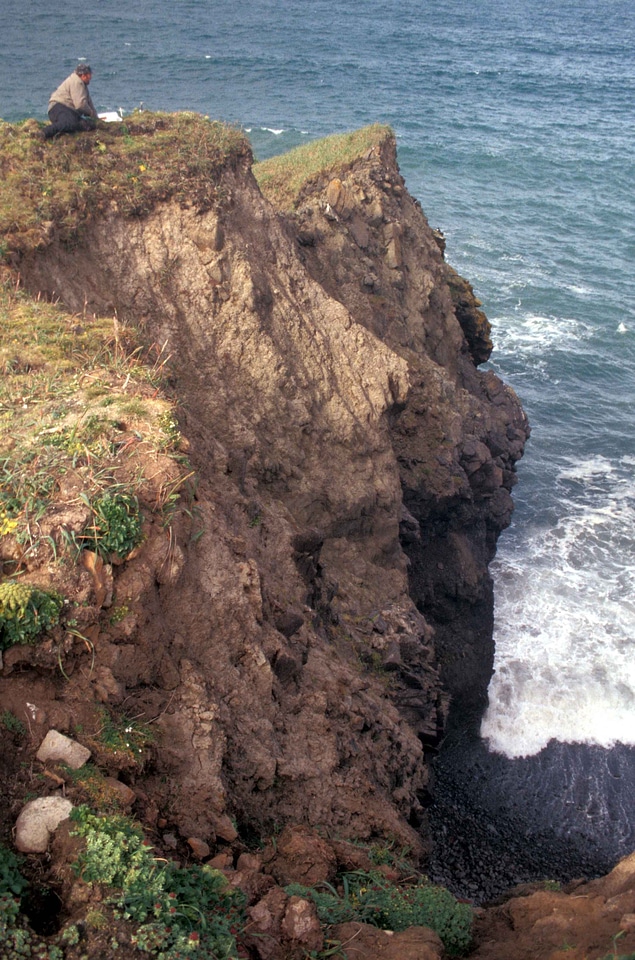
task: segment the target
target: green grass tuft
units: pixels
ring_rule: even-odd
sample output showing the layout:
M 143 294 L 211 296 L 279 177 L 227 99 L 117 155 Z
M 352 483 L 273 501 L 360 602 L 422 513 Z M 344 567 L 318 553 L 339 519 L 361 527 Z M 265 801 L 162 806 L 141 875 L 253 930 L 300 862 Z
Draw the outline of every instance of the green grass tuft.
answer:
M 341 893 L 328 884 L 323 884 L 324 889 L 308 888 L 296 883 L 286 887 L 287 894 L 312 899 L 316 906 L 321 922 L 328 925 L 356 921 L 395 931 L 401 931 L 411 926 L 427 926 L 437 932 L 450 955 L 465 954 L 470 947 L 473 912 L 469 905 L 458 902 L 447 889 L 430 883 L 424 879 L 417 883 L 399 885 L 391 883 L 379 872 L 354 871 L 340 877 Z
M 138 111 L 119 124 L 100 123 L 95 131 L 43 141 L 38 137 L 39 125 L 33 120 L 14 125 L 0 121 L 0 176 L 3 186 L 0 196 L 0 234 L 3 239 L 0 252 L 5 260 L 11 260 L 11 254 L 29 251 L 46 244 L 51 232 L 61 239 L 70 242 L 78 239 L 82 223 L 113 207 L 128 217 L 147 214 L 157 202 L 172 198 L 205 210 L 215 202 L 223 170 L 251 156 L 249 144 L 243 134 L 235 128 L 191 112 L 173 114 Z
M 280 210 L 293 210 L 304 186 L 316 177 L 335 173 L 361 157 L 371 149 L 393 135 L 390 127 L 375 124 L 350 133 L 333 135 L 301 146 L 289 152 L 254 165 L 253 171 L 262 192 Z

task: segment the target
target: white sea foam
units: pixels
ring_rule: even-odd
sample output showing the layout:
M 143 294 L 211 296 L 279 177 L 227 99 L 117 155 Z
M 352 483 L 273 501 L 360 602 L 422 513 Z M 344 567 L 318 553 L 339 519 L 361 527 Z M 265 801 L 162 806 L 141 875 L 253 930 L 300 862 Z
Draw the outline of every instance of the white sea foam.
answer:
M 282 129 L 271 128 L 262 126 L 257 129 L 263 133 L 270 133 L 278 137 L 286 131 Z M 245 132 L 249 134 L 253 132 L 254 127 L 245 127 Z
M 594 328 L 589 324 L 576 318 L 531 314 L 520 315 L 516 314 L 492 318 L 492 324 L 495 334 L 497 349 L 503 352 L 509 351 L 517 355 L 522 351 L 536 356 L 558 347 L 567 348 L 590 339 L 594 334 Z
M 615 474 L 616 468 L 612 462 L 607 458 L 600 455 L 595 455 L 580 460 L 560 470 L 558 477 L 559 480 L 571 480 L 588 481 L 597 477 L 609 477 Z
M 613 462 L 599 455 L 562 469 L 558 479 L 566 515 L 549 529 L 525 529 L 519 541 L 506 550 L 504 539 L 493 567 L 496 600 L 495 671 L 489 690 L 490 703 L 480 731 L 492 750 L 514 758 L 538 753 L 551 739 L 610 747 L 618 742 L 635 745 L 635 522 L 635 486 L 632 457 Z

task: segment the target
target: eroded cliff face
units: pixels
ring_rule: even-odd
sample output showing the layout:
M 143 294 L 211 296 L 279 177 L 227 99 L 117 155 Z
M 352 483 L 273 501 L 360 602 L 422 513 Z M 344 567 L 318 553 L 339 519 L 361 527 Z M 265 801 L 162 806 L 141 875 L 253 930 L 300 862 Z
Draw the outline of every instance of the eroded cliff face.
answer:
M 487 566 L 494 554 L 497 536 L 509 523 L 513 507 L 510 492 L 516 480 L 515 463 L 522 455 L 529 432 L 527 420 L 512 390 L 491 372 L 480 373 L 475 366 L 488 358 L 492 348 L 489 325 L 469 284 L 443 261 L 444 240 L 430 229 L 419 205 L 408 193 L 395 163 L 395 143 L 389 138 L 340 176 L 319 178 L 299 200 L 292 219 L 308 270 L 331 295 L 346 305 L 354 319 L 372 332 L 408 363 L 409 389 L 406 404 L 396 404 L 390 416 L 391 443 L 397 460 L 402 491 L 401 544 L 409 559 L 410 595 L 435 631 L 435 644 L 443 681 L 461 715 L 481 716 L 492 665 L 492 588 Z
M 279 214 L 261 194 L 247 164 L 226 172 L 215 207 L 204 213 L 167 202 L 137 221 L 112 213 L 88 227 L 75 250 L 53 242 L 19 265 L 27 289 L 61 299 L 74 312 L 116 315 L 120 322 L 137 325 L 172 358 L 173 383 L 198 480 L 196 509 L 177 515 L 170 538 L 153 526 L 137 558 L 115 570 L 115 598 L 132 612 L 121 624 L 102 625 L 95 639 L 96 668 L 83 693 L 114 704 L 125 701 L 158 718 L 159 746 L 155 768 L 143 787 L 184 836 L 232 839 L 231 817 L 258 830 L 278 822 L 303 822 L 342 837 L 392 836 L 422 854 L 425 849 L 424 799 L 429 780 L 424 748 L 436 742 L 445 725 L 449 696 L 464 710 L 479 709 L 491 667 L 491 587 L 487 569 L 499 531 L 509 522 L 514 469 L 529 431 L 514 392 L 476 366 L 490 351 L 488 328 L 468 285 L 445 264 L 440 245 L 398 172 L 394 141 L 389 136 L 363 159 L 308 185 L 292 214 Z

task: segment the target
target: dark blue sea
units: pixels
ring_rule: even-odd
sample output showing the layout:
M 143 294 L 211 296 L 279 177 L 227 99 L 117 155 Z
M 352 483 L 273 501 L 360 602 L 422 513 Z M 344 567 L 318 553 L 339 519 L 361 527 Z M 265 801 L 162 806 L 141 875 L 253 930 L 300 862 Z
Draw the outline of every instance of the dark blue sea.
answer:
M 573 805 L 593 829 L 611 836 L 616 855 L 635 849 L 635 794 L 616 745 L 635 746 L 635 69 L 635 2 L 628 0 L 325 0 L 103 0 L 55 5 L 37 0 L 2 0 L 3 26 L 0 42 L 0 117 L 13 122 L 30 115 L 44 119 L 48 95 L 82 58 L 94 67 L 91 93 L 99 110 L 193 110 L 243 126 L 260 160 L 314 138 L 376 122 L 390 123 L 397 136 L 401 170 L 432 225 L 445 231 L 448 260 L 473 284 L 492 323 L 496 347 L 490 364 L 519 393 L 534 428 L 515 492 L 515 522 L 501 539 L 495 565 L 497 655 L 481 747 L 526 771 L 529 761 L 561 769 L 561 806 Z M 585 744 L 607 774 L 562 762 L 562 745 Z M 606 800 L 606 776 L 620 796 L 613 805 Z M 526 795 L 539 796 L 527 779 Z

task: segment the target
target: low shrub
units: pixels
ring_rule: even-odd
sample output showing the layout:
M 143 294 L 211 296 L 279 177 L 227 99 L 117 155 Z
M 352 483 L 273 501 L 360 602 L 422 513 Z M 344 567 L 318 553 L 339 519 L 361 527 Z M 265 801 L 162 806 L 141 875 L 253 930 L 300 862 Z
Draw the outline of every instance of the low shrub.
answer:
M 7 896 L 19 897 L 24 893 L 27 888 L 28 884 L 20 872 L 20 864 L 18 859 L 14 853 L 9 849 L 0 844 L 0 896 Z
M 118 492 L 105 494 L 101 497 L 94 500 L 90 505 L 93 512 L 93 519 L 90 525 L 84 532 L 83 537 L 88 546 L 105 559 L 109 558 L 112 553 L 124 559 L 142 540 L 142 521 L 137 496 L 128 493 Z
M 286 887 L 286 893 L 310 899 L 315 903 L 321 922 L 329 925 L 352 921 L 367 923 L 385 929 L 400 931 L 412 926 L 428 926 L 439 935 L 448 953 L 458 955 L 465 953 L 470 947 L 473 914 L 469 905 L 458 902 L 447 889 L 423 880 L 416 884 L 402 886 L 389 883 L 381 873 L 359 871 L 342 875 L 340 893 L 329 884 L 324 884 L 322 889 L 304 887 L 298 883 Z
M 54 591 L 41 590 L 30 584 L 17 581 L 6 581 L 0 584 L 0 649 L 6 649 L 15 644 L 33 644 L 41 634 L 58 623 L 64 600 L 60 594 Z

